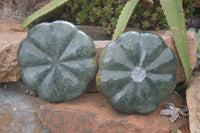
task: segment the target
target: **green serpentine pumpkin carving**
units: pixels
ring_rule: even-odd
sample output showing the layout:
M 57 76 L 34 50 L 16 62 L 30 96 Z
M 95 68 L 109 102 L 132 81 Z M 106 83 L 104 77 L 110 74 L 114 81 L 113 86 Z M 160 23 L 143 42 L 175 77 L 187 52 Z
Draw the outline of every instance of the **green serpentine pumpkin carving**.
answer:
M 43 23 L 36 26 L 29 31 L 27 36 L 20 44 L 18 51 L 18 61 L 20 65 L 21 69 L 21 76 L 24 83 L 30 87 L 30 89 L 38 93 L 40 97 L 46 100 L 53 102 L 58 102 L 66 100 L 70 100 L 75 98 L 86 92 L 88 83 L 95 77 L 96 72 L 97 68 L 97 64 L 95 56 L 95 46 L 91 38 L 87 35 L 81 31 L 77 29 L 74 25 L 68 22 L 62 21 L 56 21 L 52 23 Z
M 98 89 L 108 100 L 114 108 L 120 112 L 125 113 L 134 113 L 145 114 L 156 110 L 159 105 L 164 101 L 171 96 L 176 85 L 176 73 L 178 64 L 175 56 L 173 52 L 166 45 L 162 38 L 156 35 L 149 33 L 140 34 L 140 33 L 131 31 L 123 34 L 119 36 L 117 40 L 107 45 L 102 52 L 99 61 L 99 70 L 96 79 Z

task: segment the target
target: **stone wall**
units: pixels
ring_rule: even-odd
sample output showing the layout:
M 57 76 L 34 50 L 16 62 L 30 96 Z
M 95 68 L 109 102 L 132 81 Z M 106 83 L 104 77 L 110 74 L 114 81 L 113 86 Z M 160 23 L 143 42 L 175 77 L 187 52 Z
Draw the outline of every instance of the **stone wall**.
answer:
M 20 29 L 20 23 L 15 22 L 17 21 L 0 20 L 0 58 L 1 63 L 0 66 L 0 83 L 3 82 L 14 82 L 20 79 L 19 71 L 20 69 L 18 65 L 17 58 L 17 50 L 20 42 L 25 38 L 27 33 L 25 32 L 14 31 L 11 29 L 15 28 Z M 168 46 L 170 48 L 174 51 L 176 55 L 178 60 L 179 66 L 177 73 L 177 77 L 178 83 L 184 82 L 185 81 L 185 77 L 183 67 L 178 56 L 178 54 L 175 47 L 172 35 L 173 34 L 169 31 L 158 31 L 153 33 L 160 35 L 164 40 Z M 190 54 L 191 64 L 192 70 L 196 64 L 197 56 L 197 41 L 193 32 L 189 31 L 187 33 L 188 45 L 188 49 Z M 96 45 L 97 57 L 98 57 L 105 45 L 112 41 L 110 40 L 106 40 L 108 41 L 103 40 L 105 41 L 94 41 L 95 45 Z M 81 29 L 80 25 L 79 28 Z

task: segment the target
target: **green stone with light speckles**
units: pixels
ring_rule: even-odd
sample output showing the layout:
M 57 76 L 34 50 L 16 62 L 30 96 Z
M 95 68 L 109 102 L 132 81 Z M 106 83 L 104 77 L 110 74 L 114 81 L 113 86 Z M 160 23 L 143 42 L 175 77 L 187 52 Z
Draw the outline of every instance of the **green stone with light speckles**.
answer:
M 91 79 L 95 77 L 97 66 L 95 55 L 95 46 L 91 38 L 87 35 L 78 29 L 72 24 L 68 22 L 64 21 L 56 21 L 52 23 L 42 23 L 34 27 L 29 31 L 27 36 L 20 44 L 18 51 L 18 61 L 21 68 L 21 76 L 24 82 L 30 89 L 39 94 L 40 97 L 46 100 L 53 102 L 59 102 L 73 99 L 83 94 L 87 90 L 87 86 Z
M 99 70 L 96 79 L 98 89 L 108 100 L 113 107 L 118 111 L 124 113 L 133 113 L 146 114 L 151 112 L 157 109 L 160 104 L 171 96 L 173 92 L 177 82 L 176 73 L 178 65 L 177 60 L 172 50 L 168 48 L 162 38 L 154 34 L 148 33 L 141 34 L 137 32 L 132 31 L 123 34 L 119 36 L 117 40 L 107 45 L 102 52 L 99 61 Z

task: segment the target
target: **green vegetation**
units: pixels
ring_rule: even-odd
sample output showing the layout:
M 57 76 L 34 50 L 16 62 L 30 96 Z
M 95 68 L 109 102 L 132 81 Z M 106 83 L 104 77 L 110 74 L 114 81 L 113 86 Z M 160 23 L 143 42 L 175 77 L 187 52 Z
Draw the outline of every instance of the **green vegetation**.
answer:
M 126 27 L 130 17 L 131 17 L 131 15 L 134 10 L 136 6 L 139 1 L 140 0 L 131 0 L 127 2 L 122 11 L 119 17 L 119 18 L 116 28 L 115 32 L 113 36 L 113 39 L 116 39 L 122 32 L 123 31 L 124 31 Z
M 169 0 L 171 1 L 165 0 L 160 0 L 161 4 L 167 20 L 169 27 L 170 25 L 170 30 L 171 30 L 173 34 L 173 38 L 175 42 L 175 45 L 177 50 L 182 64 L 184 69 L 185 75 L 185 84 L 178 89 L 185 89 L 185 88 L 189 83 L 190 82 L 192 69 L 191 68 L 191 63 L 188 49 L 186 33 L 185 22 L 183 10 L 181 1 L 177 0 Z
M 34 13 L 27 18 L 23 23 L 21 27 L 23 28 L 21 29 L 24 29 L 28 27 L 31 23 L 40 18 L 43 16 L 44 16 L 58 8 L 67 2 L 69 0 L 54 0 L 48 4 L 44 7 Z
M 88 25 L 102 26 L 107 34 L 113 34 L 116 27 L 117 21 L 122 10 L 128 0 L 74 0 L 53 0 L 48 6 L 43 8 L 34 14 L 27 18 L 27 20 L 23 23 L 22 28 L 25 29 L 28 25 L 34 21 L 56 9 L 65 3 L 66 7 L 66 12 L 63 13 L 61 19 L 63 19 L 71 22 L 75 24 Z M 129 28 L 130 27 L 139 28 L 143 30 L 156 30 L 169 29 L 162 8 L 161 10 L 160 1 L 158 0 L 153 0 L 153 4 L 150 4 L 141 0 L 135 8 L 135 9 L 131 15 L 130 20 L 128 23 Z M 188 18 L 191 17 L 194 10 L 192 1 L 190 0 L 183 0 L 183 4 L 185 12 L 185 16 Z
M 197 51 L 197 56 L 199 60 L 200 58 L 200 29 L 197 33 L 195 30 L 196 29 L 190 28 L 189 30 L 195 33 L 197 40 L 198 44 Z
M 88 0 L 70 0 L 67 4 L 66 13 L 64 13 L 62 19 L 78 24 L 85 25 L 83 24 L 90 25 L 98 25 L 103 27 L 105 32 L 109 34 L 113 34 L 115 28 L 117 23 L 118 18 L 127 0 L 119 1 L 121 0 L 115 1 L 117 0 L 92 0 L 94 1 Z M 160 6 L 160 4 L 159 0 L 153 0 L 153 4 L 150 4 L 146 2 L 140 1 L 138 5 L 135 9 L 133 13 L 129 14 L 131 15 L 130 20 L 128 24 L 129 27 L 139 28 L 143 30 L 153 30 L 168 29 L 168 26 L 163 12 Z
M 88 25 L 98 25 L 103 27 L 105 32 L 109 34 L 113 34 L 116 27 L 117 21 L 122 10 L 128 0 L 92 0 L 94 1 L 88 0 L 69 0 L 69 1 L 66 5 L 66 13 L 64 13 L 62 19 L 72 22 L 75 24 Z M 156 30 L 169 29 L 165 16 L 162 9 L 161 10 L 160 0 L 153 0 L 153 3 L 151 4 L 147 2 L 144 2 L 141 0 L 135 8 L 135 9 L 131 15 L 129 23 L 128 21 L 128 26 L 130 27 L 139 28 L 143 30 Z M 185 11 L 185 15 L 188 19 L 189 18 L 191 17 L 194 10 L 193 4 L 191 0 L 183 0 L 183 4 Z
M 105 32 L 109 34 L 112 34 L 115 28 L 117 21 L 117 20 L 126 1 L 114 0 L 103 0 L 105 1 L 99 0 L 69 0 L 69 1 L 66 5 L 66 13 L 64 13 L 62 19 L 72 22 L 75 24 L 88 25 L 102 26 L 103 27 Z

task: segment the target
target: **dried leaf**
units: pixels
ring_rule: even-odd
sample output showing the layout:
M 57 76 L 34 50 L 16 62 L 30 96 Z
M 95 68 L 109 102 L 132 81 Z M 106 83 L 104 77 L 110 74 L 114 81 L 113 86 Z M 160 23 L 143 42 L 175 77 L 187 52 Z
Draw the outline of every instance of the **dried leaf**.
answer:
M 160 115 L 169 116 L 170 116 L 169 119 L 170 122 L 173 123 L 179 118 L 180 118 L 180 116 L 177 110 L 173 109 L 163 109 L 160 111 Z
M 174 111 L 174 115 L 173 113 L 169 118 L 170 122 L 173 123 L 179 118 L 180 118 L 180 116 L 178 112 Z
M 162 109 L 159 114 L 160 115 L 169 116 L 173 115 L 175 111 L 170 109 Z
M 176 106 L 172 103 L 167 103 L 163 105 L 163 108 L 168 109 L 174 109 L 175 107 Z

